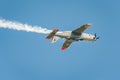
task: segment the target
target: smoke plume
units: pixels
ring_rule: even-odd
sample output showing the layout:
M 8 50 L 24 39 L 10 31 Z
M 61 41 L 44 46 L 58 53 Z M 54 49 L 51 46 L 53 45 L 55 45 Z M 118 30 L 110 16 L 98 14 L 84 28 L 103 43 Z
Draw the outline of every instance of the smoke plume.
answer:
M 32 32 L 39 33 L 48 34 L 53 30 L 48 30 L 48 29 L 37 26 L 32 26 L 27 24 L 23 24 L 18 22 L 11 21 L 3 19 L 0 19 L 0 28 L 6 28 L 20 31 L 21 29 L 21 31 Z

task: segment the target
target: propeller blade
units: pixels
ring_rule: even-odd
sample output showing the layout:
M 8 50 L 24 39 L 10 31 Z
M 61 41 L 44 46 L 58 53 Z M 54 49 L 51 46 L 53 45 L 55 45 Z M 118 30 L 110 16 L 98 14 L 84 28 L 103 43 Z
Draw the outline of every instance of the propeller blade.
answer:
M 99 37 L 95 38 L 97 39 L 101 38 Z
M 96 38 L 96 33 L 94 35 Z
M 96 33 L 93 35 L 96 37 L 94 37 L 96 40 L 100 38 L 99 36 L 98 38 Z

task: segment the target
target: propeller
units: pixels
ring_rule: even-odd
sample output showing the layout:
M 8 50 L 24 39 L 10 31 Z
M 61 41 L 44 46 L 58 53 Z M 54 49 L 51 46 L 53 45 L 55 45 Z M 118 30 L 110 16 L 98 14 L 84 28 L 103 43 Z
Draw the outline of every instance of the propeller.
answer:
M 96 40 L 100 38 L 98 35 L 98 38 L 95 32 L 94 37 L 95 35 L 94 39 L 96 39 Z

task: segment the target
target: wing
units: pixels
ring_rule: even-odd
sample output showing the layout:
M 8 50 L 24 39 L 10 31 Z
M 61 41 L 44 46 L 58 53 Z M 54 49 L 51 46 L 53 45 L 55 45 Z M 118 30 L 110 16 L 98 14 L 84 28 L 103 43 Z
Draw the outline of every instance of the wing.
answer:
M 68 48 L 73 41 L 73 39 L 67 39 L 64 43 L 61 49 L 64 50 Z
M 88 24 L 83 25 L 79 28 L 75 30 L 74 30 L 71 32 L 75 35 L 81 35 L 81 33 L 82 33 L 90 26 L 92 25 L 88 23 Z

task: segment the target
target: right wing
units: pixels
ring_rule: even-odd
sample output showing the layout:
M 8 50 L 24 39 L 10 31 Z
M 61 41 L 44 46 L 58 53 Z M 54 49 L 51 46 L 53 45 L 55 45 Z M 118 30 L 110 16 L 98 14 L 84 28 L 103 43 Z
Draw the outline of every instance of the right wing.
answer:
M 63 45 L 61 49 L 62 50 L 64 50 L 68 48 L 73 41 L 73 39 L 66 39 L 66 40 Z
M 90 23 L 83 25 L 79 28 L 77 29 L 72 31 L 73 34 L 76 35 L 81 35 L 88 27 L 92 25 L 93 24 L 88 24 Z

